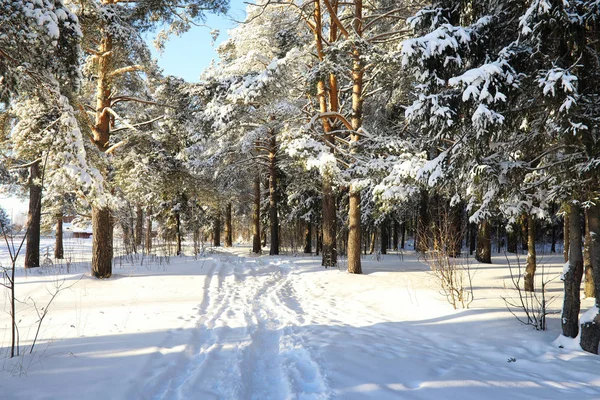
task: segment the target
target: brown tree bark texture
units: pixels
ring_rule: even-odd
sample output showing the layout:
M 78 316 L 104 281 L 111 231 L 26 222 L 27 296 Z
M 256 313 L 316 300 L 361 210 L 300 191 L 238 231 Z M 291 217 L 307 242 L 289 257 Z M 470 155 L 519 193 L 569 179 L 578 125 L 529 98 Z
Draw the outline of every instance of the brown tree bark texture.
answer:
M 24 264 L 25 268 L 32 268 L 40 266 L 40 243 L 41 213 L 42 188 L 37 181 L 41 178 L 41 172 L 39 163 L 35 163 L 30 167 L 29 186 L 29 202 L 28 217 L 26 235 L 26 243 L 25 260 Z
M 561 320 L 563 336 L 575 338 L 579 332 L 579 327 L 578 323 L 580 307 L 580 287 L 583 274 L 583 265 L 582 242 L 580 215 L 580 207 L 576 204 L 568 204 L 569 226 L 569 250 L 568 271 L 563 275 L 564 289 L 564 297 Z

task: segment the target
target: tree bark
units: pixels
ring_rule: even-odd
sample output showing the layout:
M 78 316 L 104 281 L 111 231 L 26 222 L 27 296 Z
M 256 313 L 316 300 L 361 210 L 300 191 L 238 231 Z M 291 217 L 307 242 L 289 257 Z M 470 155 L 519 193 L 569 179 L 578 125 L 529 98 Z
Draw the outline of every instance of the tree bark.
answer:
M 182 255 L 182 239 L 181 224 L 181 220 L 179 212 L 175 212 L 176 226 L 176 248 L 177 246 L 176 255 L 178 256 Z
M 477 245 L 476 258 L 478 262 L 491 264 L 491 234 L 490 223 L 486 220 L 482 220 L 479 225 L 479 230 L 477 238 Z
M 584 273 L 585 277 L 584 284 L 584 291 L 585 297 L 595 297 L 593 275 L 593 267 L 591 259 L 591 250 L 590 245 L 591 241 L 591 237 L 589 225 L 589 215 L 588 208 L 584 209 L 585 236 L 583 252 L 584 258 Z
M 405 249 L 405 245 L 406 229 L 407 220 L 405 217 L 401 224 L 401 249 Z
M 596 272 L 600 266 L 600 206 L 594 205 L 588 209 L 587 223 L 590 234 L 590 256 L 592 267 Z M 591 321 L 584 322 L 581 326 L 581 339 L 580 344 L 583 350 L 596 354 L 598 354 L 600 339 L 600 315 L 597 314 Z M 594 293 L 600 293 L 600 274 L 593 274 Z M 600 304 L 600 298 L 597 296 L 595 300 L 595 305 L 597 308 Z
M 269 255 L 279 255 L 279 231 L 278 208 L 277 178 L 277 163 L 276 152 L 277 146 L 275 133 L 271 132 L 270 137 L 269 167 L 269 211 L 270 233 L 270 248 Z
M 569 253 L 568 268 L 563 275 L 564 289 L 564 298 L 561 322 L 563 336 L 575 338 L 579 332 L 579 327 L 578 323 L 580 307 L 580 287 L 583 274 L 583 262 L 581 229 L 580 216 L 580 207 L 576 204 L 569 204 L 567 210 L 569 218 Z
M 232 206 L 231 202 L 229 202 L 226 207 L 225 224 L 225 247 L 232 247 L 232 242 L 233 242 L 232 238 L 233 234 L 232 229 Z
M 215 218 L 213 222 L 213 243 L 214 247 L 219 247 L 221 244 L 221 210 L 219 209 L 218 208 Z
M 55 215 L 56 221 L 55 243 L 54 254 L 54 259 L 63 259 L 64 255 L 63 238 L 63 216 L 61 212 Z
M 321 251 L 322 253 L 322 225 L 319 225 L 317 228 L 315 236 L 316 236 L 316 255 L 318 256 Z
M 507 252 L 513 253 L 516 254 L 518 250 L 518 241 L 517 228 L 514 223 L 511 226 L 512 229 L 508 232 L 507 239 L 508 239 L 507 248 Z
M 349 196 L 349 221 L 348 244 L 348 272 L 356 274 L 362 274 L 361 260 L 360 258 L 361 232 L 360 225 L 361 221 L 360 214 L 360 193 L 351 190 Z
M 521 240 L 522 250 L 524 252 L 528 251 L 528 230 L 527 219 L 526 215 L 522 215 L 520 219 L 521 236 Z
M 39 163 L 35 163 L 30 167 L 29 186 L 29 201 L 28 218 L 26 236 L 25 268 L 32 268 L 40 266 L 40 241 L 41 219 L 42 186 L 38 183 L 41 176 L 41 172 Z
M 399 246 L 399 228 L 400 230 L 398 219 L 394 219 L 393 225 L 392 236 L 392 246 L 393 250 L 398 250 Z
M 112 34 L 102 27 L 102 36 L 97 51 L 98 55 L 97 60 L 98 66 L 97 70 L 96 105 L 96 120 L 93 130 L 93 140 L 100 151 L 105 152 L 108 148 L 110 137 L 110 113 L 106 110 L 111 107 L 112 85 L 112 77 L 110 73 L 113 62 L 113 41 Z M 109 278 L 112 274 L 113 242 L 113 223 L 111 209 L 104 207 L 92 206 L 93 245 L 92 250 L 92 274 L 99 278 Z
M 304 225 L 304 253 L 307 254 L 311 254 L 312 252 L 312 225 L 311 221 L 306 221 Z
M 389 223 L 387 219 L 385 219 L 382 223 L 380 229 L 381 227 L 381 239 L 380 248 L 381 254 L 387 254 L 387 250 L 389 241 Z
M 450 208 L 450 227 L 449 232 L 450 236 L 446 240 L 448 241 L 447 245 L 448 251 L 448 255 L 455 258 L 460 257 L 461 253 L 463 234 L 462 224 L 463 218 L 463 206 L 462 202 Z
M 563 251 L 564 261 L 567 262 L 569 261 L 570 238 L 570 225 L 569 216 L 568 212 L 566 212 L 564 218 L 563 239 Z
M 146 254 L 150 254 L 150 252 L 152 248 L 152 207 L 147 208 L 146 217 L 146 227 L 145 242 L 145 246 Z
M 422 189 L 420 193 L 419 211 L 418 216 L 416 237 L 415 238 L 416 243 L 415 248 L 417 252 L 425 253 L 428 249 L 429 245 L 428 243 L 429 239 L 428 228 L 429 230 L 429 213 L 428 208 L 429 198 L 427 190 Z
M 136 213 L 135 236 L 135 243 L 136 247 L 137 247 L 141 246 L 144 234 L 143 223 L 144 225 L 143 211 L 142 207 L 138 204 L 137 206 L 136 204 Z
M 337 264 L 337 243 L 336 238 L 337 234 L 336 229 L 336 201 L 332 186 L 332 182 L 329 176 L 324 173 L 322 187 L 323 192 L 322 205 L 323 220 L 322 223 L 322 240 L 321 244 L 322 258 L 322 265 L 327 268 L 330 267 L 335 267 Z
M 528 240 L 527 247 L 528 251 L 526 264 L 526 268 L 524 278 L 524 290 L 528 292 L 534 292 L 535 289 L 534 280 L 536 268 L 536 259 L 535 238 L 536 234 L 535 227 L 535 223 L 531 214 L 527 215 L 528 236 Z
M 473 254 L 476 250 L 476 239 L 478 234 L 477 225 L 474 223 L 469 223 L 470 234 L 469 237 L 469 249 L 470 255 L 474 255 Z
M 555 208 L 555 204 L 556 203 L 552 202 L 551 207 L 551 253 L 555 254 L 556 252 L 557 233 L 556 230 L 556 218 L 555 214 L 556 212 Z
M 257 254 L 261 254 L 261 244 L 260 213 L 261 194 L 260 185 L 260 177 L 258 173 L 254 180 L 254 199 L 253 222 L 253 253 Z
M 113 244 L 113 221 L 110 209 L 92 206 L 92 227 L 93 231 L 92 260 L 92 275 L 101 279 L 109 278 L 112 274 Z
M 121 221 L 120 226 L 121 224 L 122 236 L 123 242 L 126 254 L 128 254 L 128 255 L 132 253 L 132 244 L 133 246 L 132 239 L 130 229 L 130 227 L 126 219 Z

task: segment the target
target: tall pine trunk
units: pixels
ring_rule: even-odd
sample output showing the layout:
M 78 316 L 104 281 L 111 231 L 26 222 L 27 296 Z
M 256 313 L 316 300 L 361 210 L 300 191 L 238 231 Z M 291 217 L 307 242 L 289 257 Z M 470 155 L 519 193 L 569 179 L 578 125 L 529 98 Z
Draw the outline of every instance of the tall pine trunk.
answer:
M 428 209 L 429 197 L 428 192 L 423 188 L 420 193 L 416 234 L 415 241 L 416 242 L 415 249 L 418 252 L 424 253 L 428 250 L 429 244 L 429 236 L 428 232 L 429 228 L 429 213 Z
M 146 223 L 145 242 L 145 246 L 146 254 L 150 254 L 150 252 L 152 248 L 152 207 L 147 208 L 146 217 Z
M 276 154 L 277 146 L 275 133 L 271 132 L 270 138 L 269 169 L 269 211 L 270 233 L 270 248 L 269 255 L 279 255 L 279 228 L 278 211 L 277 174 L 277 161 Z
M 261 254 L 261 240 L 260 217 L 261 191 L 260 184 L 260 176 L 261 175 L 257 174 L 254 180 L 254 196 L 253 223 L 253 253 L 257 254 Z
M 563 275 L 564 289 L 564 298 L 561 321 L 562 325 L 562 332 L 564 336 L 574 338 L 578 335 L 579 329 L 578 323 L 580 307 L 580 288 L 583 272 L 582 236 L 581 232 L 580 213 L 580 207 L 576 204 L 572 203 L 567 206 L 567 210 L 569 223 L 569 252 L 568 267 Z
M 476 258 L 478 262 L 491 264 L 491 229 L 490 224 L 488 220 L 482 220 L 479 225 L 479 229 L 477 239 L 477 245 Z
M 104 152 L 108 149 L 110 138 L 110 114 L 107 110 L 111 107 L 111 98 L 113 94 L 111 70 L 113 62 L 113 40 L 112 35 L 108 30 L 103 28 L 102 35 L 97 51 L 97 60 L 98 64 L 96 82 L 96 118 L 93 133 L 93 140 L 100 151 Z M 111 211 L 107 206 L 92 205 L 92 214 L 93 243 L 92 248 L 92 274 L 99 278 L 109 278 L 112 274 L 113 242 L 113 223 Z
M 140 246 L 141 246 L 143 239 L 144 231 L 143 226 L 144 222 L 143 213 L 142 207 L 138 204 L 137 206 L 136 204 L 136 212 L 135 235 L 135 244 L 136 248 Z
M 232 247 L 232 242 L 233 242 L 232 238 L 233 234 L 232 229 L 232 205 L 230 201 L 226 206 L 225 225 L 225 247 Z
M 569 261 L 570 238 L 570 224 L 568 210 L 565 214 L 564 218 L 563 239 L 563 253 L 564 261 L 567 262 Z
M 361 242 L 361 229 L 360 224 L 361 220 L 360 215 L 360 193 L 351 190 L 349 197 L 349 221 L 348 244 L 348 272 L 358 274 L 362 273 L 360 248 Z
M 393 250 L 398 250 L 399 246 L 399 235 L 398 237 L 399 231 L 399 224 L 396 218 L 393 222 L 392 239 L 392 246 Z
M 304 253 L 309 254 L 313 253 L 312 252 L 312 225 L 311 221 L 306 221 L 304 225 Z
M 92 226 L 93 232 L 92 239 L 92 272 L 93 276 L 103 279 L 108 278 L 112 275 L 113 241 L 113 220 L 110 209 L 92 206 Z
M 535 289 L 534 280 L 536 268 L 536 259 L 535 238 L 536 234 L 535 227 L 535 223 L 531 214 L 527 215 L 528 236 L 528 240 L 527 247 L 528 251 L 527 255 L 526 268 L 524 278 L 524 290 L 532 293 Z
M 595 296 L 594 288 L 593 273 L 593 267 L 591 259 L 591 234 L 589 226 L 589 212 L 587 207 L 584 211 L 585 232 L 584 249 L 584 273 L 585 277 L 584 284 L 584 292 L 585 296 L 590 298 Z
M 349 193 L 348 232 L 348 242 L 347 246 L 348 262 L 348 272 L 358 274 L 362 274 L 361 259 L 361 211 L 360 207 L 361 201 L 360 189 L 356 188 L 351 184 Z M 351 126 L 353 131 L 350 136 L 354 151 L 358 148 L 358 143 L 360 138 L 359 131 L 362 127 L 363 111 L 363 89 L 364 63 L 359 45 L 355 43 L 352 53 L 352 103 Z M 352 22 L 352 27 L 355 35 L 360 39 L 363 35 L 363 0 L 354 0 L 354 18 Z
M 218 248 L 221 244 L 221 210 L 219 209 L 218 208 L 215 218 L 213 222 L 213 246 Z
M 176 247 L 177 247 L 176 251 L 176 255 L 178 256 L 182 255 L 182 237 L 181 224 L 181 220 L 179 212 L 175 212 L 176 226 Z
M 337 234 L 336 229 L 336 199 L 332 189 L 332 182 L 329 176 L 325 174 L 323 177 L 322 188 L 323 192 L 322 205 L 322 242 L 321 240 L 322 264 L 325 267 L 335 267 L 337 264 L 337 243 L 336 238 Z
M 32 268 L 40 266 L 40 241 L 42 188 L 39 181 L 41 178 L 41 173 L 39 161 L 30 166 L 29 187 L 29 204 L 26 237 L 25 268 Z
M 55 243 L 54 254 L 54 259 L 63 259 L 64 255 L 63 238 L 63 213 L 59 213 L 55 215 L 56 221 Z
M 387 250 L 389 241 L 389 223 L 387 219 L 385 219 L 382 223 L 380 229 L 381 227 L 381 237 L 380 250 L 381 254 L 387 254 Z
M 556 252 L 557 233 L 556 226 L 556 218 L 555 214 L 556 212 L 555 208 L 555 204 L 556 203 L 552 202 L 551 207 L 551 253 L 555 254 Z
M 600 267 L 600 206 L 594 205 L 587 210 L 588 214 L 587 221 L 590 234 L 590 258 L 593 270 L 598 271 Z M 581 326 L 581 339 L 580 343 L 583 350 L 596 354 L 598 354 L 600 339 L 600 315 L 596 314 L 590 321 L 585 321 Z M 600 293 L 600 274 L 593 274 L 594 293 Z M 595 302 L 595 306 L 600 307 L 600 299 L 596 295 Z

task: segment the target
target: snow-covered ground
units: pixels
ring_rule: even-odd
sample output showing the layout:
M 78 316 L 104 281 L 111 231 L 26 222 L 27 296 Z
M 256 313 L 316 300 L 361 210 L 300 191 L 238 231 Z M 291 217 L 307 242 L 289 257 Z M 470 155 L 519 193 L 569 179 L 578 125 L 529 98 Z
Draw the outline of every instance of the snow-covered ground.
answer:
M 600 399 L 600 357 L 554 342 L 560 332 L 559 315 L 551 316 L 547 332 L 539 332 L 520 324 L 506 309 L 501 297 L 514 294 L 508 287 L 509 272 L 503 254 L 494 258 L 494 265 L 474 265 L 475 299 L 469 310 L 453 310 L 441 295 L 429 270 L 411 254 L 364 258 L 365 275 L 352 275 L 342 271 L 321 269 L 318 257 L 295 256 L 253 257 L 246 246 L 199 257 L 141 258 L 116 262 L 114 277 L 103 282 L 90 277 L 82 266 L 71 265 L 70 273 L 57 267 L 41 269 L 27 275 L 20 269 L 17 281 L 18 315 L 22 356 L 6 359 L 10 338 L 7 296 L 2 296 L 0 322 L 0 399 L 387 399 Z M 53 303 L 32 354 L 27 351 L 38 327 L 33 301 L 42 308 L 57 284 L 65 288 Z M 562 257 L 546 256 L 541 260 L 549 277 L 560 274 Z M 552 309 L 561 308 L 561 282 L 557 279 L 550 285 L 549 296 L 557 296 Z M 84 254 L 89 240 L 74 246 L 73 254 Z

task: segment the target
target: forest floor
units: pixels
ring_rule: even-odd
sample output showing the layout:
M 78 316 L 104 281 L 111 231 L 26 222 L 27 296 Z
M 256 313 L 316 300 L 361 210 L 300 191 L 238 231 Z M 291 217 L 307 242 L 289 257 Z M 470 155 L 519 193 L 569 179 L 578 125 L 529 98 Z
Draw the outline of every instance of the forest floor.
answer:
M 468 310 L 454 310 L 440 293 L 435 277 L 412 253 L 364 257 L 364 275 L 352 275 L 340 269 L 324 270 L 318 256 L 251 256 L 248 247 L 241 246 L 195 257 L 122 257 L 115 261 L 114 277 L 102 282 L 89 276 L 89 264 L 83 261 L 43 268 L 33 272 L 17 271 L 17 314 L 20 336 L 20 356 L 7 359 L 10 341 L 9 299 L 3 292 L 0 305 L 0 399 L 12 399 L 400 399 L 600 399 L 600 357 L 577 350 L 572 341 L 560 339 L 560 315 L 549 315 L 548 331 L 537 331 L 518 322 L 506 307 L 502 297 L 514 296 L 507 261 L 515 265 L 515 256 L 495 255 L 492 265 L 471 264 L 475 299 Z M 33 353 L 28 353 L 38 325 L 34 303 L 43 308 L 57 286 L 62 288 L 44 320 Z M 559 276 L 562 269 L 562 255 L 540 257 L 547 279 Z M 553 312 L 561 308 L 562 299 L 561 281 L 557 278 L 547 286 Z M 69 245 L 87 254 L 90 241 L 80 240 Z M 1 265 L 6 265 L 6 256 L 0 248 Z M 584 306 L 589 308 L 592 299 L 585 299 Z

